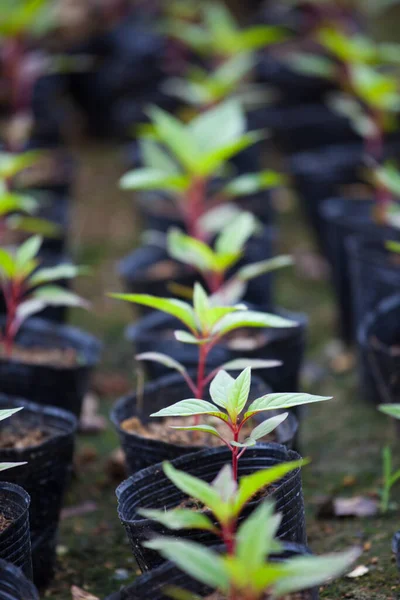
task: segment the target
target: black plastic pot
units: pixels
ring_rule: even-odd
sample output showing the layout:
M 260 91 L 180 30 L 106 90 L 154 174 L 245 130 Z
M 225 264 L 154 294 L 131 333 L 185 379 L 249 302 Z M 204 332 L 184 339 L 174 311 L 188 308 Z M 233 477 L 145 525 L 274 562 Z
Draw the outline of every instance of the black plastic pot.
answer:
M 212 590 L 206 586 L 201 584 L 187 575 L 183 573 L 172 562 L 168 562 L 148 573 L 146 573 L 141 576 L 130 586 L 120 591 L 119 596 L 112 596 L 107 600 L 149 600 L 169 600 L 171 596 L 165 595 L 163 591 L 167 586 L 173 586 L 204 597 L 211 594 Z M 298 544 L 288 543 L 284 543 L 284 551 L 281 555 L 270 558 L 279 561 L 298 556 L 303 556 L 309 553 L 305 547 Z M 297 600 L 319 600 L 318 590 L 314 589 L 294 595 Z
M 141 570 L 146 571 L 159 566 L 164 561 L 157 553 L 142 546 L 143 542 L 156 535 L 166 535 L 171 534 L 165 527 L 138 514 L 138 509 L 170 509 L 178 507 L 186 496 L 172 484 L 163 473 L 161 464 L 157 464 L 133 475 L 116 489 L 119 516 L 126 529 L 133 553 Z M 277 512 L 282 513 L 282 521 L 277 535 L 281 540 L 305 544 L 306 540 L 304 509 L 300 469 L 297 469 L 286 476 L 269 491 L 267 495 L 275 500 Z M 186 455 L 171 462 L 175 467 L 209 482 L 215 478 L 223 466 L 231 461 L 231 454 L 227 448 L 213 448 Z M 291 460 L 299 459 L 298 454 L 278 444 L 261 444 L 248 450 L 239 461 L 239 477 Z M 218 538 L 208 532 L 187 530 L 177 532 L 176 536 L 183 539 L 190 539 L 211 547 L 218 543 Z M 255 500 L 248 504 L 240 518 L 245 518 L 257 506 L 259 501 Z
M 11 398 L 0 394 L 0 409 L 19 407 L 24 407 L 22 411 L 10 419 L 0 423 L 0 431 L 12 428 L 18 433 L 19 427 L 38 428 L 51 432 L 52 437 L 35 447 L 22 449 L 0 449 L 0 462 L 25 462 L 28 464 L 0 474 L 0 478 L 18 484 L 28 492 L 31 498 L 30 513 L 30 523 L 34 582 L 40 587 L 47 584 L 52 575 L 55 559 L 56 538 L 63 497 L 71 472 L 77 421 L 76 417 L 67 411 L 38 405 L 19 398 Z
M 384 234 L 375 240 L 365 239 L 361 236 L 355 236 L 347 240 L 347 250 L 349 258 L 352 308 L 356 328 L 368 312 L 374 310 L 382 299 L 400 292 L 400 266 L 397 254 L 389 251 L 385 246 L 385 241 L 389 237 Z M 390 235 L 391 239 L 399 238 L 400 232 L 396 232 L 398 236 Z
M 161 439 L 147 439 L 137 434 L 129 433 L 122 428 L 123 421 L 132 417 L 139 417 L 144 424 L 153 420 L 149 415 L 185 398 L 192 397 L 192 393 L 180 374 L 172 373 L 145 385 L 142 393 L 133 393 L 120 399 L 114 406 L 110 414 L 110 418 L 117 432 L 126 457 L 128 472 L 132 474 L 164 460 L 170 460 L 204 449 L 200 446 L 182 446 L 166 442 Z M 292 413 L 277 429 L 275 433 L 277 442 L 291 448 L 297 429 L 297 419 Z M 250 394 L 250 400 L 254 400 L 270 391 L 257 376 L 253 376 Z M 268 417 L 264 413 L 259 416 L 261 421 Z
M 396 562 L 398 570 L 400 571 L 400 531 L 399 531 L 394 534 L 392 541 L 392 550 L 394 554 L 395 552 L 396 558 Z
M 39 596 L 35 587 L 24 575 L 21 570 L 10 563 L 0 559 L 0 600 L 39 600 Z
M 370 239 L 374 240 L 379 235 L 387 234 L 396 237 L 396 230 L 392 228 L 381 228 L 372 220 L 372 211 L 374 204 L 372 200 L 354 200 L 343 198 L 331 198 L 323 202 L 321 206 L 321 215 L 325 225 L 326 244 L 327 256 L 331 265 L 332 284 L 337 300 L 338 306 L 340 335 L 345 342 L 349 344 L 355 339 L 355 324 L 356 320 L 352 312 L 350 292 L 351 288 L 350 279 L 349 261 L 347 251 L 347 243 L 351 236 L 358 234 L 367 240 Z
M 288 328 L 276 328 L 254 329 L 254 335 L 265 333 L 265 343 L 259 347 L 249 350 L 241 350 L 230 347 L 224 342 L 215 346 L 210 353 L 207 365 L 210 370 L 236 358 L 247 358 L 272 359 L 282 361 L 282 365 L 274 368 L 257 370 L 257 374 L 276 392 L 298 391 L 299 385 L 299 375 L 304 353 L 308 321 L 306 315 L 280 310 L 276 312 L 282 316 L 293 319 L 298 324 L 294 327 Z M 193 369 L 197 365 L 198 357 L 198 348 L 191 345 L 181 343 L 175 340 L 172 332 L 180 326 L 177 320 L 161 312 L 155 312 L 142 318 L 128 328 L 126 333 L 128 340 L 132 342 L 137 354 L 152 351 L 161 352 L 174 358 L 183 364 L 189 369 Z M 144 365 L 145 371 L 150 379 L 155 379 L 164 375 L 168 372 L 166 367 L 160 364 L 145 361 Z
M 400 402 L 400 355 L 399 351 L 400 339 L 400 294 L 384 299 L 375 310 L 366 315 L 359 327 L 358 334 L 359 375 L 363 396 L 376 404 Z
M 32 571 L 31 548 L 29 521 L 29 512 L 30 498 L 27 492 L 19 486 L 12 483 L 4 482 L 0 482 L 0 513 L 13 522 L 0 534 L 0 559 L 7 561 L 20 568 L 28 578 L 32 579 Z
M 101 345 L 96 338 L 77 328 L 49 323 L 40 319 L 31 319 L 23 325 L 18 334 L 16 340 L 17 344 L 25 347 L 54 348 L 71 348 L 77 352 L 77 363 L 71 367 L 63 368 L 52 366 L 23 363 L 17 360 L 0 358 L 0 392 L 14 396 L 25 398 L 43 405 L 55 406 L 66 409 L 79 416 L 84 395 L 87 391 L 92 370 L 99 361 L 101 349 Z

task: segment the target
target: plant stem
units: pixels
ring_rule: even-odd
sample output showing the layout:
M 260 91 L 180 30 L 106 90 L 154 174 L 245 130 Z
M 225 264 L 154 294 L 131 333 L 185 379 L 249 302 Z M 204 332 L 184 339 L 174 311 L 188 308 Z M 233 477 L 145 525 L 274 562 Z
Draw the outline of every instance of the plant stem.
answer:
M 10 287 L 4 295 L 6 303 L 6 322 L 4 340 L 6 356 L 11 359 L 15 334 L 14 332 L 15 326 L 16 310 L 18 305 L 20 290 L 20 286 L 15 282 L 10 282 Z
M 213 273 L 209 273 L 209 275 L 207 278 L 207 282 L 209 289 L 209 291 L 213 294 L 219 291 L 224 281 L 224 273 L 222 272 L 211 272 Z
M 238 469 L 239 449 L 237 446 L 233 446 L 232 451 L 232 463 L 233 477 L 237 483 L 238 480 Z M 233 432 L 234 434 L 234 441 L 237 442 L 239 441 L 239 430 L 236 426 Z
M 205 203 L 206 181 L 203 177 L 194 177 L 191 185 L 188 191 L 187 201 L 189 206 L 185 207 L 186 225 L 189 235 L 198 239 L 203 240 L 204 234 L 199 228 L 198 221 L 205 211 Z
M 196 399 L 202 399 L 204 390 L 205 382 L 205 370 L 208 352 L 208 344 L 201 344 L 199 347 L 199 354 L 198 363 L 197 376 Z M 200 422 L 200 415 L 194 416 L 194 424 L 197 426 Z

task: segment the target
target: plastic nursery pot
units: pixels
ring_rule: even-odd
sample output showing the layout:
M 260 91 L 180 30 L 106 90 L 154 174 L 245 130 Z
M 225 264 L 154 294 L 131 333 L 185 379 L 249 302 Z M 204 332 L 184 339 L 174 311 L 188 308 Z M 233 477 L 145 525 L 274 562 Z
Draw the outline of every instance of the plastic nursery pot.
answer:
M 359 374 L 361 386 L 364 396 L 376 404 L 400 402 L 400 355 L 399 351 L 400 339 L 400 294 L 384 299 L 373 311 L 366 315 L 359 327 L 358 334 L 358 344 Z
M 31 544 L 29 522 L 29 512 L 30 498 L 28 493 L 21 487 L 12 483 L 4 482 L 0 482 L 0 514 L 7 519 L 10 523 L 0 534 L 0 559 L 4 560 L 20 568 L 27 577 L 31 579 L 32 575 Z
M 121 590 L 119 596 L 113 597 L 105 600 L 149 600 L 168 600 L 172 597 L 167 595 L 163 592 L 168 587 L 173 586 L 198 595 L 204 599 L 213 592 L 208 587 L 198 582 L 178 569 L 172 562 L 167 562 L 148 573 L 142 575 L 130 586 Z M 305 547 L 298 544 L 288 543 L 284 543 L 284 551 L 281 555 L 276 557 L 276 561 L 280 561 L 285 559 L 299 556 L 303 556 L 309 553 Z M 299 600 L 319 600 L 318 590 L 314 589 L 292 595 L 287 597 Z M 223 550 L 219 546 L 216 550 Z
M 56 538 L 63 497 L 71 472 L 77 421 L 76 417 L 69 412 L 28 402 L 23 399 L 0 395 L 0 409 L 23 407 L 22 411 L 9 420 L 0 423 L 0 462 L 26 462 L 27 464 L 0 474 L 0 478 L 18 484 L 28 492 L 31 498 L 30 513 L 30 523 L 34 582 L 40 587 L 47 584 L 52 575 L 55 560 Z M 36 444 L 21 448 L 2 447 L 2 433 L 10 432 L 18 440 L 29 434 L 43 436 L 43 440 Z
M 347 251 L 347 240 L 354 235 L 360 235 L 367 240 L 374 239 L 379 235 L 386 234 L 394 239 L 398 236 L 396 229 L 388 227 L 384 228 L 379 226 L 374 222 L 372 214 L 374 205 L 372 200 L 341 198 L 331 198 L 324 201 L 321 206 L 321 215 L 325 225 L 327 257 L 331 265 L 331 271 L 332 283 L 338 305 L 339 329 L 342 340 L 349 344 L 355 339 L 355 317 L 352 312 L 350 293 L 351 289 L 349 263 Z
M 392 539 L 392 550 L 393 552 L 396 556 L 396 562 L 398 570 L 400 571 L 400 531 L 399 531 L 394 534 L 394 535 Z
M 388 250 L 385 246 L 385 241 L 389 238 L 384 233 L 375 240 L 365 239 L 361 236 L 354 236 L 347 240 L 347 249 L 349 260 L 352 308 L 356 329 L 368 312 L 374 310 L 382 299 L 400 292 L 400 264 L 398 255 Z M 397 236 L 390 235 L 391 239 L 399 238 L 400 232 L 397 232 Z
M 298 325 L 288 328 L 277 328 L 251 329 L 245 339 L 232 338 L 216 345 L 210 353 L 207 365 L 210 370 L 236 358 L 248 358 L 271 359 L 282 361 L 282 365 L 278 367 L 257 370 L 257 374 L 276 392 L 298 391 L 299 385 L 299 375 L 304 353 L 308 321 L 305 315 L 281 310 L 272 312 L 294 320 Z M 137 354 L 152 351 L 165 353 L 179 361 L 189 369 L 195 368 L 198 360 L 198 348 L 193 346 L 181 343 L 175 340 L 173 333 L 180 326 L 177 320 L 160 312 L 155 312 L 146 316 L 127 328 L 126 336 L 133 344 Z M 163 365 L 146 361 L 143 365 L 148 376 L 151 380 L 164 375 L 169 371 Z
M 42 405 L 48 405 L 66 409 L 79 417 L 83 398 L 88 389 L 91 372 L 100 359 L 101 345 L 96 338 L 77 328 L 68 326 L 49 323 L 41 319 L 32 319 L 24 323 L 17 335 L 16 346 L 25 349 L 37 349 L 41 351 L 52 351 L 74 353 L 74 357 L 64 364 L 46 362 L 44 357 L 42 362 L 26 362 L 18 358 L 9 359 L 4 356 L 0 358 L 0 392 L 14 396 L 22 397 Z
M 171 460 L 183 455 L 205 449 L 198 445 L 184 446 L 167 442 L 161 439 L 146 438 L 136 433 L 126 431 L 123 426 L 124 421 L 133 417 L 138 417 L 143 424 L 156 421 L 148 416 L 178 401 L 192 396 L 193 394 L 180 374 L 172 373 L 145 385 L 142 393 L 133 393 L 118 400 L 110 414 L 110 418 L 118 434 L 126 459 L 129 474 L 134 473 L 164 460 Z M 292 413 L 274 432 L 275 440 L 280 443 L 290 447 L 297 432 L 297 419 Z M 257 376 L 253 376 L 249 399 L 253 400 L 269 392 L 268 388 Z M 259 417 L 261 421 L 266 418 L 265 414 Z
M 21 570 L 10 563 L 0 559 L 0 600 L 39 600 L 38 592 L 35 587 L 24 575 Z
M 161 462 L 132 475 L 117 488 L 116 492 L 118 500 L 118 514 L 126 530 L 134 556 L 141 570 L 146 571 L 161 565 L 163 560 L 157 553 L 144 547 L 143 542 L 156 535 L 166 535 L 170 533 L 165 527 L 138 514 L 138 509 L 172 509 L 178 507 L 185 499 L 185 495 L 172 484 L 163 473 Z M 275 500 L 277 512 L 282 513 L 282 521 L 277 535 L 281 540 L 306 544 L 305 520 L 300 468 L 285 476 L 280 482 L 266 491 L 265 497 L 271 497 Z M 213 481 L 223 466 L 231 461 L 231 454 L 227 448 L 212 448 L 186 455 L 171 462 L 177 468 L 209 482 Z M 239 478 L 286 461 L 299 459 L 299 455 L 281 445 L 272 443 L 259 445 L 248 450 L 239 461 Z M 195 541 L 207 546 L 212 546 L 218 543 L 218 538 L 213 534 L 197 530 L 176 531 L 176 537 Z M 248 516 L 261 500 L 251 501 L 242 513 L 241 518 Z

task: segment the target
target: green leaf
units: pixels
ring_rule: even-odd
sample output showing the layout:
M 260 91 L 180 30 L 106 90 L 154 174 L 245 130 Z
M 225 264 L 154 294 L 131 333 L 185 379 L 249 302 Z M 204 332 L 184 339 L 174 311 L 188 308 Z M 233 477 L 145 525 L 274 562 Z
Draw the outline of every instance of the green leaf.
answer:
M 285 58 L 285 61 L 294 72 L 313 77 L 319 77 L 329 79 L 333 79 L 336 77 L 337 69 L 336 65 L 330 58 L 309 53 L 296 52 Z
M 33 315 L 38 313 L 46 307 L 46 302 L 42 300 L 34 298 L 26 300 L 18 305 L 16 311 L 14 328 L 18 329 L 25 320 Z
M 235 381 L 228 373 L 221 369 L 213 379 L 210 385 L 210 395 L 213 401 L 217 405 L 223 408 L 227 408 L 228 399 L 228 395 Z
M 197 168 L 197 161 L 200 155 L 200 151 L 195 139 L 190 129 L 170 114 L 158 108 L 153 107 L 150 111 L 150 115 L 155 126 L 158 134 L 165 145 L 169 148 L 180 163 L 190 172 L 196 172 Z
M 240 39 L 240 48 L 243 50 L 255 50 L 287 40 L 289 36 L 288 31 L 282 27 L 269 25 L 257 25 L 241 32 Z
M 245 406 L 247 402 L 250 390 L 251 380 L 251 368 L 246 368 L 236 379 L 228 392 L 228 396 L 226 408 L 230 418 L 233 423 L 236 423 L 238 418 Z
M 35 212 L 38 207 L 38 202 L 33 198 L 29 196 L 6 191 L 5 193 L 1 193 L 0 198 L 0 215 L 6 215 L 12 212 L 19 211 L 31 214 Z
M 72 279 L 79 275 L 87 273 L 88 269 L 84 267 L 80 267 L 75 265 L 66 263 L 67 264 L 62 264 L 52 267 L 38 269 L 30 278 L 29 282 L 31 286 L 41 285 L 47 283 L 64 279 Z
M 326 401 L 332 399 L 332 397 L 327 397 L 302 393 L 272 393 L 264 396 L 253 401 L 248 408 L 245 418 L 253 414 L 267 410 L 285 409 L 307 404 Z
M 232 464 L 226 464 L 220 471 L 212 483 L 212 487 L 216 490 L 219 495 L 220 499 L 225 503 L 230 503 L 234 498 L 238 489 L 238 485 L 236 480 L 233 475 Z
M 245 266 L 238 270 L 236 276 L 242 281 L 249 281 L 253 279 L 258 277 L 263 274 L 269 273 L 276 270 L 293 265 L 293 261 L 292 257 L 288 256 L 278 256 L 276 257 L 248 265 Z
M 239 490 L 235 501 L 233 510 L 235 515 L 239 515 L 243 508 L 251 499 L 255 495 L 262 489 L 274 483 L 279 481 L 288 473 L 308 463 L 304 460 L 299 460 L 297 461 L 286 462 L 264 470 L 258 471 L 248 476 L 242 477 L 239 484 Z
M 198 175 L 205 177 L 212 175 L 227 161 L 235 155 L 265 138 L 267 133 L 260 131 L 246 133 L 232 142 L 220 146 L 200 157 L 196 162 L 195 171 Z
M 15 262 L 13 256 L 3 248 L 0 248 L 0 270 L 2 278 L 7 278 L 11 279 L 14 277 L 16 270 Z
M 7 222 L 7 226 L 11 229 L 17 231 L 22 231 L 28 234 L 35 234 L 49 238 L 57 238 L 61 236 L 62 232 L 62 228 L 54 222 L 44 219 L 34 217 L 19 215 L 13 215 L 8 217 Z
M 359 556 L 361 552 L 359 549 L 352 549 L 345 552 L 316 557 L 312 556 L 308 557 L 298 557 L 289 559 L 282 564 L 283 572 L 286 576 L 282 576 L 274 585 L 273 590 L 276 598 L 297 591 L 320 585 L 333 578 L 337 577 L 345 572 Z
M 272 189 L 283 185 L 286 181 L 284 176 L 272 170 L 267 170 L 256 173 L 243 174 L 234 179 L 225 186 L 222 190 L 222 194 L 231 197 L 236 197 L 245 196 L 257 193 L 263 190 Z
M 140 168 L 126 173 L 120 180 L 120 188 L 124 190 L 167 190 L 175 192 L 180 192 L 186 190 L 189 185 L 189 180 L 186 176 L 166 173 L 158 170 L 147 168 Z
M 216 406 L 204 400 L 198 399 L 186 399 L 164 408 L 157 412 L 150 415 L 152 417 L 182 417 L 196 415 L 211 415 L 226 420 L 226 414 L 219 412 L 216 408 Z
M 259 223 L 252 213 L 244 212 L 240 214 L 224 227 L 217 239 L 215 244 L 215 248 L 218 253 L 236 255 L 238 259 L 243 252 L 246 242 L 256 233 L 259 228 Z
M 166 354 L 155 352 L 147 352 L 139 354 L 135 358 L 139 361 L 149 361 L 156 362 L 162 364 L 167 367 L 173 369 L 184 375 L 188 374 L 187 373 L 185 366 L 180 363 Z
M 275 416 L 262 422 L 262 423 L 255 427 L 250 434 L 250 439 L 256 441 L 264 437 L 276 429 L 282 422 L 286 420 L 289 414 L 287 412 Z
M 229 587 L 229 578 L 226 571 L 223 559 L 215 552 L 200 545 L 193 542 L 174 539 L 175 538 L 158 538 L 145 543 L 146 547 L 156 550 L 166 559 L 174 562 L 183 571 L 195 579 L 210 586 L 215 589 L 219 589 L 223 591 L 228 591 Z
M 7 470 L 20 466 L 27 464 L 27 462 L 17 462 L 13 463 L 0 463 L 0 472 L 3 471 Z
M 383 413 L 397 419 L 400 419 L 400 404 L 384 404 L 377 407 Z
M 281 514 L 274 514 L 274 503 L 265 501 L 240 525 L 237 534 L 237 542 L 236 557 L 246 566 L 248 566 L 250 572 L 256 569 L 264 563 L 273 546 L 282 518 Z
M 188 303 L 171 298 L 161 298 L 145 294 L 118 294 L 110 294 L 110 297 L 150 307 L 154 309 L 162 311 L 175 317 L 187 326 L 192 332 L 196 332 L 196 325 L 194 313 L 192 308 Z
M 169 255 L 178 260 L 186 264 L 193 266 L 200 271 L 213 271 L 215 268 L 215 256 L 213 250 L 205 243 L 190 236 L 175 228 L 171 228 L 168 232 L 167 237 L 167 247 Z
M 19 407 L 19 408 L 8 409 L 4 409 L 0 410 L 0 421 L 4 420 L 10 417 L 20 411 L 23 410 L 23 407 Z
M 19 273 L 25 269 L 26 265 L 36 257 L 39 250 L 42 244 L 42 238 L 38 236 L 31 237 L 22 244 L 17 251 L 15 256 L 15 260 L 16 272 Z
M 197 281 L 194 286 L 193 305 L 196 318 L 202 331 L 204 332 L 208 331 L 208 315 L 210 308 L 208 297 L 203 287 Z
M 181 175 L 181 174 L 175 162 L 162 148 L 159 144 L 152 140 L 147 138 L 148 139 L 140 139 L 139 145 L 141 152 L 143 164 L 149 169 L 161 172 L 171 175 Z
M 0 179 L 7 179 L 12 178 L 21 171 L 36 164 L 42 155 L 42 153 L 38 151 L 29 151 L 23 153 L 15 154 L 3 152 L 0 152 Z M 0 17 L 0 31 L 1 29 L 1 15 Z
M 377 183 L 384 186 L 388 190 L 397 196 L 400 196 L 400 172 L 395 165 L 390 163 L 386 163 L 383 167 L 377 168 L 374 172 Z
M 48 305 L 55 306 L 83 307 L 88 308 L 89 304 L 88 302 L 76 294 L 59 286 L 51 285 L 47 285 L 37 289 L 33 292 L 32 297 L 33 298 L 43 301 Z
M 219 149 L 235 142 L 243 136 L 246 130 L 246 120 L 244 112 L 239 103 L 234 100 L 227 100 L 214 108 L 206 111 L 190 122 L 189 126 L 190 132 L 194 136 L 201 151 L 201 158 Z M 220 126 L 223 122 L 223 127 Z
M 392 241 L 388 241 L 385 243 L 385 247 L 389 250 L 393 252 L 400 253 L 400 242 Z
M 167 462 L 163 464 L 164 473 L 176 487 L 188 496 L 197 499 L 213 512 L 218 519 L 223 521 L 225 516 L 225 512 L 224 508 L 221 504 L 221 498 L 215 489 L 210 485 L 202 480 L 195 477 L 185 472 L 176 469 L 169 463 Z
M 243 358 L 245 359 L 234 359 L 225 363 L 219 367 L 221 370 L 230 371 L 242 370 L 249 366 L 252 370 L 257 369 L 273 368 L 281 366 L 283 364 L 281 361 L 277 360 L 251 359 Z
M 212 330 L 212 334 L 221 337 L 234 330 L 246 327 L 271 327 L 278 328 L 295 327 L 297 323 L 281 317 L 271 314 L 252 311 L 240 311 L 227 315 L 216 324 Z
M 191 510 L 177 509 L 167 511 L 163 510 L 143 509 L 139 509 L 139 514 L 147 518 L 158 522 L 172 530 L 191 529 L 198 529 L 212 531 L 216 529 L 214 525 L 207 516 L 199 512 L 195 512 Z
M 209 339 L 199 338 L 197 338 L 193 335 L 185 331 L 178 330 L 174 332 L 175 339 L 180 342 L 185 343 L 197 345 L 201 345 L 209 341 Z
M 205 425 L 189 426 L 171 426 L 172 429 L 174 429 L 182 431 L 192 431 L 203 432 L 214 436 L 224 441 L 224 439 L 215 427 L 209 425 L 203 424 Z

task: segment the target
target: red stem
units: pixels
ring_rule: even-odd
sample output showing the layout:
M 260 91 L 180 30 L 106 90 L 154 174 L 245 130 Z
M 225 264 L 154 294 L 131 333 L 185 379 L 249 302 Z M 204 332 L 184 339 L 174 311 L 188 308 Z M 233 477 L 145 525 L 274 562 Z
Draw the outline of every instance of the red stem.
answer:
M 185 206 L 184 213 L 187 231 L 191 236 L 201 240 L 204 240 L 204 232 L 201 231 L 198 224 L 199 219 L 205 212 L 206 179 L 199 177 L 195 177 L 188 191 L 187 200 L 187 206 Z
M 232 464 L 233 476 L 236 482 L 237 480 L 238 482 L 238 465 L 239 453 L 239 449 L 237 446 L 233 446 L 232 449 Z M 233 430 L 234 436 L 234 441 L 237 442 L 239 441 L 239 428 L 235 426 Z
M 21 298 L 21 287 L 20 283 L 16 281 L 14 282 L 11 281 L 8 290 L 5 285 L 3 289 L 6 305 L 6 321 L 4 339 L 5 350 L 7 358 L 11 358 L 16 331 L 16 311 Z
M 218 292 L 224 282 L 224 278 L 225 274 L 224 272 L 212 272 L 208 274 L 206 278 L 208 287 L 211 294 Z

